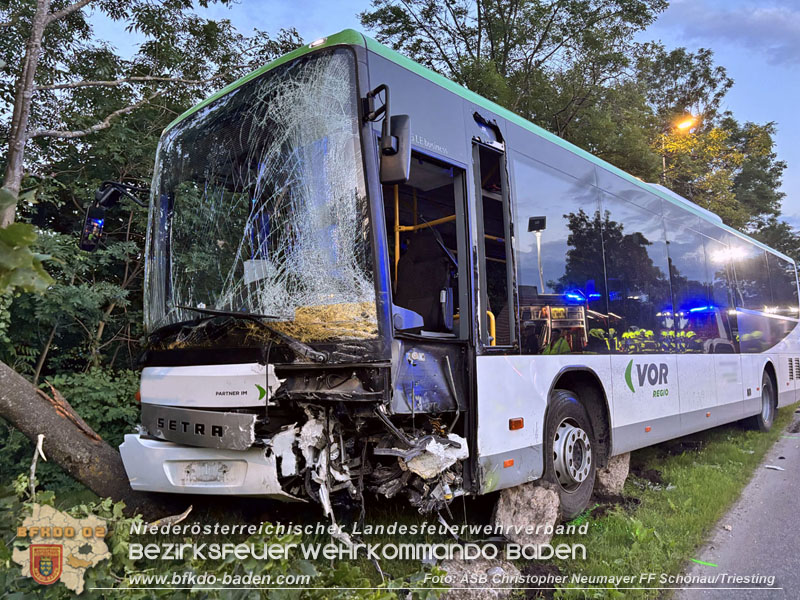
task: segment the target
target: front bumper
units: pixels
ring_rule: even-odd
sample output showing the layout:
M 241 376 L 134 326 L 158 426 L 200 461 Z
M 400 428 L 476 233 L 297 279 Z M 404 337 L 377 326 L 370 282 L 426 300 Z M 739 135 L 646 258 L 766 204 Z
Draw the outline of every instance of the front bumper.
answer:
M 142 491 L 194 494 L 268 497 L 285 501 L 305 501 L 284 491 L 278 481 L 278 474 L 275 455 L 262 448 L 252 448 L 242 451 L 182 446 L 171 442 L 143 438 L 138 434 L 127 434 L 119 449 L 132 489 Z

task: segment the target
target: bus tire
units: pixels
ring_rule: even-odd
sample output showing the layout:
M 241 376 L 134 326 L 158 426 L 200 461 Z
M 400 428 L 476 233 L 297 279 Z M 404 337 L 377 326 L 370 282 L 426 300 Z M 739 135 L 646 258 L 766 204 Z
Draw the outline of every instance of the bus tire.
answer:
M 577 394 L 569 390 L 555 389 L 549 397 L 545 431 L 545 470 L 544 479 L 554 484 L 559 492 L 561 514 L 563 519 L 570 520 L 582 513 L 589 504 L 596 476 L 595 455 L 593 448 L 596 444 L 592 424 L 585 408 L 580 402 Z
M 762 405 L 761 412 L 748 420 L 748 424 L 751 428 L 762 432 L 766 432 L 770 430 L 772 426 L 777 408 L 777 395 L 773 380 L 769 373 L 765 370 L 762 376 L 761 393 Z

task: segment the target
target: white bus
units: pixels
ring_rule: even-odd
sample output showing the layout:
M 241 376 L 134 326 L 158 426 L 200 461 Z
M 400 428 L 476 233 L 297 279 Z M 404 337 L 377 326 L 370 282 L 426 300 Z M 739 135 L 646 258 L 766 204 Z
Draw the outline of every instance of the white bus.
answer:
M 789 258 L 726 226 L 715 215 L 657 185 L 647 184 L 356 32 L 348 30 L 303 47 L 243 78 L 179 117 L 162 135 L 152 185 L 146 260 L 145 319 L 149 337 L 141 383 L 142 425 L 120 447 L 132 488 L 162 492 L 260 496 L 320 502 L 327 513 L 335 504 L 404 495 L 419 511 L 438 510 L 458 495 L 487 493 L 543 478 L 559 486 L 563 517 L 577 516 L 588 503 L 596 473 L 612 456 L 743 418 L 766 431 L 779 407 L 796 401 L 800 371 L 796 266 Z

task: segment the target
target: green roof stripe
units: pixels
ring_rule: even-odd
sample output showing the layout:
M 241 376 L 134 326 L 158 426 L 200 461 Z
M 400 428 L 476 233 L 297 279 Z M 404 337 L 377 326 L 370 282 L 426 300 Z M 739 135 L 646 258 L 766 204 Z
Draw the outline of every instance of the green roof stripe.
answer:
M 559 137 L 501 106 L 456 83 L 367 36 L 353 29 L 347 29 L 323 39 L 323 43 L 313 48 L 305 45 L 277 59 L 230 84 L 176 118 L 164 131 L 165 133 L 179 122 L 221 97 L 273 68 L 313 51 L 337 45 L 354 45 L 363 46 L 379 55 L 475 104 L 493 112 L 505 119 L 621 177 L 627 181 L 658 197 L 684 209 L 710 223 L 781 257 L 793 263 L 794 261 L 785 255 L 733 228 L 712 219 L 702 212 L 671 197 L 667 194 L 577 146 Z

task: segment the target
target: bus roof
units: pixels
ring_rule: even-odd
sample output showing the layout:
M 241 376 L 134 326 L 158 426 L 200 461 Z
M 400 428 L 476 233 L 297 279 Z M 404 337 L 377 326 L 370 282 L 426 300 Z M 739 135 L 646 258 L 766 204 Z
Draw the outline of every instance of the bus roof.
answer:
M 420 76 L 477 105 L 485 108 L 507 120 L 623 178 L 627 181 L 697 216 L 710 223 L 793 263 L 791 258 L 731 227 L 724 224 L 718 216 L 696 205 L 687 199 L 674 198 L 672 193 L 667 193 L 658 186 L 647 183 L 577 146 L 563 139 L 509 110 L 430 69 L 419 64 L 405 56 L 358 31 L 351 29 L 347 29 L 302 46 L 287 54 L 282 56 L 235 81 L 183 113 L 165 128 L 163 135 L 178 123 L 222 96 L 236 89 L 251 80 L 276 67 L 304 55 L 321 49 L 339 45 L 355 45 L 364 47 Z

